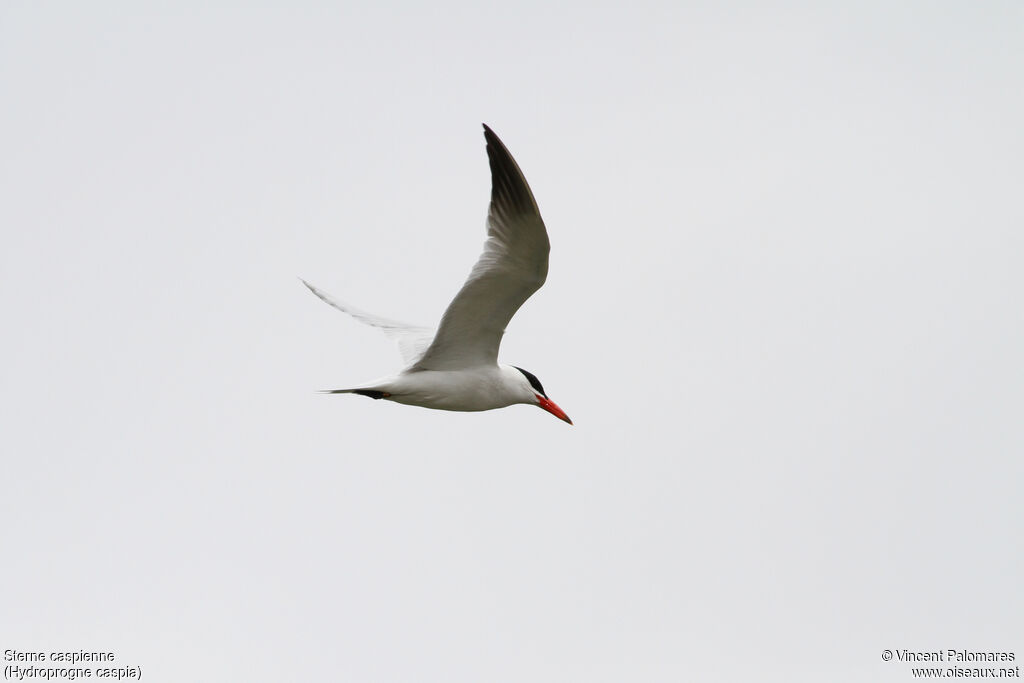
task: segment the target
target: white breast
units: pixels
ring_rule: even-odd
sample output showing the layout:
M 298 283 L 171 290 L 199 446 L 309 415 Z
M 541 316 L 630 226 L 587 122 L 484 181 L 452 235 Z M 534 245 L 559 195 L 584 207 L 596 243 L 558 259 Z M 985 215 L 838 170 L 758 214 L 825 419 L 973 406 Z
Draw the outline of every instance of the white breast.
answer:
M 460 370 L 434 371 L 420 371 L 404 373 L 374 386 L 389 393 L 388 399 L 400 403 L 436 409 L 456 411 L 481 411 L 505 407 L 516 403 L 529 402 L 532 397 L 525 395 L 518 383 L 509 380 L 507 369 L 497 366 L 485 366 Z

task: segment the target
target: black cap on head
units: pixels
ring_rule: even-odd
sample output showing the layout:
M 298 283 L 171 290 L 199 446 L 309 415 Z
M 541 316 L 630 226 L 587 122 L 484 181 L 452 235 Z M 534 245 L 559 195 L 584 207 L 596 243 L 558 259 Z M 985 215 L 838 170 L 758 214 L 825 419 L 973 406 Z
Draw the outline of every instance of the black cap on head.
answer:
M 532 373 L 517 366 L 513 366 L 523 374 L 527 379 L 532 387 L 540 394 L 546 398 L 548 398 L 538 378 Z

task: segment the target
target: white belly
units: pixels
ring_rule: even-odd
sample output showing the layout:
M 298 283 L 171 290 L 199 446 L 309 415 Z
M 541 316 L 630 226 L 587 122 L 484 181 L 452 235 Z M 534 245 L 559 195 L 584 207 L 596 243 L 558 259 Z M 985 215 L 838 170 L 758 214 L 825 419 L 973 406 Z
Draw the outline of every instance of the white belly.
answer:
M 422 371 L 399 375 L 373 387 L 389 392 L 388 400 L 405 404 L 450 411 L 481 411 L 505 407 L 521 401 L 521 397 L 507 387 L 501 370 L 496 366 L 492 368 L 477 368 L 453 371 Z

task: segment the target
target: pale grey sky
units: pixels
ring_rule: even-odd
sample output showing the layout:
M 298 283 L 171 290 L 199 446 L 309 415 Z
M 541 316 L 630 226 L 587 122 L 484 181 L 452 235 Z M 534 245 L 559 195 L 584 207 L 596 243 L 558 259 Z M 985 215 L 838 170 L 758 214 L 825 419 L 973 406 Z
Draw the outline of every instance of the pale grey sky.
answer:
M 909 664 L 880 661 L 883 649 L 1012 651 L 1023 658 L 1024 406 L 1024 236 L 1024 10 L 1018 2 L 713 3 L 175 3 L 7 2 L 0 7 L 0 277 L 4 550 L 0 571 L 0 650 L 111 650 L 151 681 L 912 681 Z M 445 413 L 315 392 L 392 372 L 400 363 L 388 340 L 318 302 L 297 275 L 377 314 L 433 325 L 482 247 L 489 178 L 480 122 L 491 124 L 517 158 L 533 188 L 553 242 L 549 281 L 512 321 L 501 358 L 535 372 L 576 426 L 524 405 L 482 414 Z

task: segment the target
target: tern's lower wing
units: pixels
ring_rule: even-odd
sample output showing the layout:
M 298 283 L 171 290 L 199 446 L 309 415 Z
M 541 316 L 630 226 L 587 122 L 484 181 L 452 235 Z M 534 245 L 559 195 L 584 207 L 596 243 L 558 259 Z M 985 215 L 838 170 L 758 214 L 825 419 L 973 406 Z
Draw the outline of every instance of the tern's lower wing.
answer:
M 396 342 L 400 353 L 406 365 L 412 365 L 420 359 L 434 338 L 434 330 L 424 327 L 410 325 L 367 313 L 337 299 L 307 282 L 301 281 L 318 297 L 331 306 L 349 315 L 363 323 L 380 329 L 383 333 Z
M 545 281 L 548 268 L 549 241 L 545 226 L 532 193 L 518 165 L 499 138 L 485 125 L 485 136 L 492 178 L 492 189 L 487 223 L 488 233 L 483 252 L 462 288 L 447 308 L 432 343 L 411 370 L 450 370 L 496 363 L 501 338 L 508 323 L 519 308 Z

